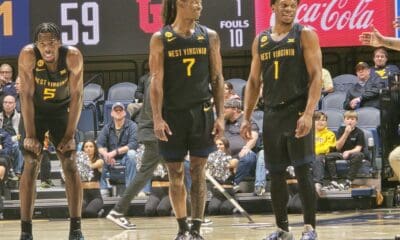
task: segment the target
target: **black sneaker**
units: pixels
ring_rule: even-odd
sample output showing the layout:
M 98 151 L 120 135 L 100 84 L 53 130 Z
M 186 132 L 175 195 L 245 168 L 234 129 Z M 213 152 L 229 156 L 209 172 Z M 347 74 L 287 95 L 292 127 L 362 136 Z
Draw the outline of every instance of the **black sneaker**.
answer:
M 20 236 L 20 240 L 33 240 L 33 238 L 32 234 L 27 233 L 23 232 L 22 232 Z
M 177 236 L 176 236 L 175 240 L 188 240 L 190 239 L 187 231 L 183 232 L 178 232 Z
M 193 240 L 204 240 L 204 239 L 200 234 L 199 232 L 195 231 L 191 231 L 190 236 L 190 238 L 188 239 Z
M 128 230 L 136 229 L 136 225 L 131 223 L 130 222 L 123 214 L 118 212 L 114 210 L 111 210 L 107 216 L 106 218 L 121 227 Z
M 78 230 L 75 230 L 71 232 L 70 231 L 69 240 L 84 240 L 83 234 L 82 233 L 80 229 L 76 229 Z

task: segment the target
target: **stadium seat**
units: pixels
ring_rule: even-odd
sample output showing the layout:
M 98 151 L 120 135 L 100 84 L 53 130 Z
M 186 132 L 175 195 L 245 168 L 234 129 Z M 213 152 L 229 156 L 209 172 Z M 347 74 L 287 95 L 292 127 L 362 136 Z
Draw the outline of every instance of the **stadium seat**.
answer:
M 104 92 L 102 88 L 99 84 L 91 83 L 84 87 L 83 100 L 86 101 L 90 101 L 95 102 L 100 101 L 104 101 Z
M 380 126 L 380 110 L 376 108 L 372 107 L 360 107 L 362 108 L 358 108 L 356 111 L 358 115 L 358 126 L 361 128 L 378 128 L 376 127 Z
M 336 92 L 344 92 L 346 93 L 348 89 L 350 89 L 353 85 L 357 83 L 358 79 L 357 76 L 356 76 L 352 74 L 343 74 L 333 78 L 333 83 L 335 91 Z
M 233 79 L 225 80 L 229 82 L 233 85 L 234 92 L 243 99 L 244 93 L 244 91 L 243 91 L 246 84 L 246 81 L 242 79 L 236 78 L 231 78 Z
M 328 128 L 336 133 L 337 133 L 338 130 L 341 125 L 342 127 L 343 121 L 343 112 L 339 110 L 333 109 L 329 109 L 323 111 L 327 116 L 327 124 Z
M 343 104 L 346 98 L 346 93 L 344 92 L 335 92 L 331 93 L 322 98 L 321 110 L 324 111 L 329 109 L 342 110 L 343 110 Z
M 84 87 L 83 100 L 85 102 L 91 102 L 95 104 L 96 108 L 97 116 L 97 120 L 100 122 L 104 121 L 103 120 L 103 113 L 104 97 L 104 91 L 100 84 L 91 83 Z
M 88 131 L 95 131 L 95 133 L 98 129 L 98 125 L 97 112 L 96 107 L 94 103 L 90 101 L 86 101 L 88 102 L 84 102 L 81 113 L 77 128 L 84 133 Z
M 380 110 L 376 108 L 372 107 L 362 107 L 356 110 L 356 111 L 358 115 L 358 122 L 357 126 L 360 128 L 369 130 L 372 132 L 376 150 L 378 156 L 380 156 L 381 142 L 379 131 L 380 123 Z
M 128 102 L 126 101 L 133 102 L 134 100 L 134 95 L 137 88 L 137 86 L 135 83 L 127 82 L 120 82 L 122 83 L 113 84 L 108 91 L 107 101 L 111 101 L 116 102 L 118 101 L 123 102 Z

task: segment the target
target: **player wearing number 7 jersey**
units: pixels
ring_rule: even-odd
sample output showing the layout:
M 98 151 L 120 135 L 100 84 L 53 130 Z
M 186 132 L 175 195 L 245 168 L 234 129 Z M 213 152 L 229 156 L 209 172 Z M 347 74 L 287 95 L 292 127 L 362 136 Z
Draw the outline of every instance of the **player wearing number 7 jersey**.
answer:
M 75 161 L 75 146 L 74 135 L 80 115 L 82 106 L 83 80 L 83 59 L 79 50 L 74 47 L 61 46 L 60 30 L 58 26 L 53 23 L 42 23 L 36 29 L 34 43 L 26 46 L 21 51 L 18 61 L 18 70 L 21 81 L 20 97 L 24 128 L 23 140 L 25 165 L 20 184 L 21 228 L 21 240 L 32 239 L 32 217 L 33 213 L 36 187 L 35 185 L 42 157 L 43 143 L 46 131 L 49 131 L 50 139 L 57 148 L 57 155 L 61 162 L 66 182 L 66 189 L 70 218 L 70 227 L 69 240 L 83 240 L 81 229 L 82 188 Z
M 316 206 L 315 191 L 310 172 L 310 164 L 314 159 L 313 123 L 312 118 L 315 107 L 320 97 L 321 87 L 322 58 L 318 38 L 315 32 L 294 22 L 298 5 L 301 0 L 271 0 L 271 6 L 275 15 L 275 26 L 259 34 L 253 42 L 251 72 L 246 86 L 245 97 L 244 119 L 241 128 L 241 135 L 247 140 L 250 136 L 251 129 L 250 118 L 256 103 L 262 79 L 263 83 L 263 96 L 265 104 L 263 126 L 263 137 L 266 166 L 270 171 L 272 203 L 278 230 L 267 237 L 266 240 L 283 239 L 294 239 L 288 228 L 287 204 L 288 198 L 285 175 L 286 168 L 290 165 L 294 166 L 296 175 L 299 185 L 299 191 L 303 207 L 305 229 L 301 238 L 303 240 L 318 239 L 315 230 L 315 218 Z
M 189 234 L 192 239 L 203 239 L 200 235 L 200 225 L 203 219 L 206 196 L 205 187 L 205 166 L 208 154 L 214 150 L 213 135 L 221 136 L 224 131 L 223 104 L 223 89 L 222 62 L 220 52 L 220 41 L 216 32 L 197 23 L 202 9 L 202 0 L 163 0 L 163 9 L 164 27 L 153 35 L 150 42 L 150 55 L 149 59 L 151 80 L 150 93 L 155 135 L 159 140 L 160 151 L 167 163 L 170 183 L 169 194 L 179 226 L 179 231 L 176 239 L 187 239 Z M 183 161 L 188 151 L 190 155 L 192 184 L 190 192 L 191 202 L 191 211 L 193 223 L 190 231 L 186 222 L 186 193 L 183 182 Z M 213 95 L 218 118 L 214 121 L 213 107 L 210 100 Z M 211 90 L 208 88 L 211 82 Z

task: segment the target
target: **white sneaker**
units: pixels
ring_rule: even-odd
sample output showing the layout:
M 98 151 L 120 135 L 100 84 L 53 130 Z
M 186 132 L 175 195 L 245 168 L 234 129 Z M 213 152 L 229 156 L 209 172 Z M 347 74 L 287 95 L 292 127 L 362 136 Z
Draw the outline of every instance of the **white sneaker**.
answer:
M 130 222 L 124 215 L 114 210 L 111 210 L 107 216 L 106 218 L 111 221 L 113 222 L 122 228 L 129 230 L 136 229 L 136 225 L 131 223 Z

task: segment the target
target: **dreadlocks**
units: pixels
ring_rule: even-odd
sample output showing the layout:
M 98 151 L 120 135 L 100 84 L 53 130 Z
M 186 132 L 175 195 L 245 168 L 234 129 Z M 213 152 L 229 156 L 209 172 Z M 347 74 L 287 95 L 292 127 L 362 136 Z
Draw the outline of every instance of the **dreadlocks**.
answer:
M 172 24 L 175 20 L 177 13 L 177 8 L 176 4 L 177 0 L 163 0 L 163 9 L 162 14 L 164 25 L 168 25 Z
M 61 39 L 60 29 L 56 24 L 49 22 L 45 23 L 42 23 L 38 25 L 35 31 L 34 40 L 35 42 L 38 41 L 38 35 L 41 33 L 51 33 L 54 38 L 58 40 L 62 40 Z

